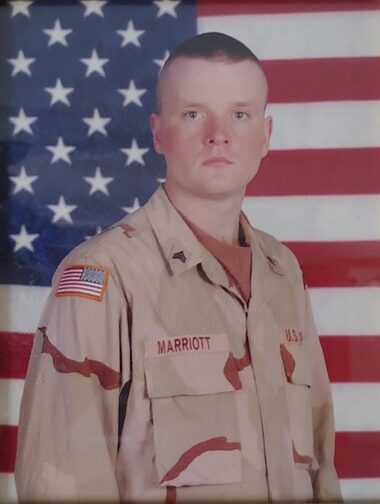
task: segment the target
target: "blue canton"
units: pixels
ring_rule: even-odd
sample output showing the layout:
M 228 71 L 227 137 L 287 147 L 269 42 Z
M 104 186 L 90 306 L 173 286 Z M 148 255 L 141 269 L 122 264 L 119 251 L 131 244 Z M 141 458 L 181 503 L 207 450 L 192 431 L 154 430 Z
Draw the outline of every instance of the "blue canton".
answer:
M 145 203 L 165 176 L 165 163 L 153 150 L 148 118 L 155 109 L 154 88 L 158 72 L 168 52 L 179 43 L 196 34 L 195 6 L 191 2 L 166 0 L 135 2 L 11 2 L 0 6 L 0 224 L 0 283 L 48 285 L 59 261 L 77 244 L 100 231 Z

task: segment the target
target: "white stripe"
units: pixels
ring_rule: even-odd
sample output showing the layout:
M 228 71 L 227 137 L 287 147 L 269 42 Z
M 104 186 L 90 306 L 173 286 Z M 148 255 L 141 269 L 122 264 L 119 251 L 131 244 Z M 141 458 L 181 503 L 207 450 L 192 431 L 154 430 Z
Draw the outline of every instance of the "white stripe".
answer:
M 42 308 L 50 290 L 48 287 L 40 287 L 16 285 L 0 285 L 0 331 L 5 331 L 10 330 L 16 332 L 34 332 L 37 326 L 41 314 Z
M 380 297 L 380 287 L 356 287 L 354 288 L 313 288 L 309 290 L 315 318 L 320 335 L 380 335 L 380 319 L 379 315 Z M 37 326 L 39 315 L 42 311 L 44 301 L 49 290 L 44 287 L 6 286 L 2 285 L 0 289 L 0 300 L 7 299 L 6 293 L 7 289 L 11 290 L 12 303 L 5 304 L 0 301 L 0 331 L 34 332 Z M 29 300 L 26 295 L 30 288 L 32 295 Z
M 332 388 L 333 400 L 334 404 L 335 424 L 336 431 L 380 431 L 380 388 L 379 383 L 333 383 Z
M 0 502 L 4 504 L 18 503 L 15 481 L 14 474 L 0 473 Z
M 20 379 L 0 379 L 0 424 L 9 425 L 18 425 L 18 420 L 19 410 L 21 402 L 22 393 L 24 385 L 24 380 Z
M 380 287 L 358 287 L 354 288 L 314 288 L 309 290 L 314 315 L 319 334 L 322 335 L 369 335 L 380 336 L 380 318 L 379 314 L 380 300 Z
M 340 480 L 340 483 L 342 492 L 342 496 L 345 501 L 348 500 L 358 501 L 358 503 L 369 500 L 368 501 L 376 499 L 376 502 L 379 502 L 380 494 L 380 478 L 359 478 L 357 479 L 348 479 Z
M 249 219 L 254 226 L 271 234 L 281 241 L 342 241 L 365 240 L 380 240 L 380 195 L 346 195 L 324 196 L 290 196 L 246 197 L 243 202 L 243 209 Z
M 332 102 L 269 104 L 267 115 L 273 116 L 273 130 L 270 147 L 274 150 L 291 149 L 374 147 L 380 146 L 380 101 L 350 101 Z
M 357 12 L 324 12 L 281 14 L 214 16 L 207 16 L 198 18 L 198 33 L 212 31 L 223 32 L 240 40 L 248 46 L 260 59 L 267 60 L 286 59 L 376 56 L 380 56 L 380 39 L 379 35 L 380 17 L 380 11 Z

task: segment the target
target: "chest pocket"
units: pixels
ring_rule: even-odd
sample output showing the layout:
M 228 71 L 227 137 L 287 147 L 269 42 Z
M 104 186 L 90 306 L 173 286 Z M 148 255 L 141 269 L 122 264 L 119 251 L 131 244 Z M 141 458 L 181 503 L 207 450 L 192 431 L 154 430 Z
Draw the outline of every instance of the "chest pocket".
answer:
M 280 350 L 287 382 L 286 391 L 291 433 L 293 444 L 293 451 L 294 461 L 297 467 L 309 469 L 318 469 L 318 464 L 313 454 L 313 433 L 311 403 L 310 392 L 312 385 L 312 380 L 309 360 L 302 346 L 280 344 Z
M 222 484 L 238 482 L 242 480 L 240 436 L 236 413 L 235 390 L 224 374 L 229 355 L 227 334 L 200 336 L 184 336 L 159 340 L 146 340 L 145 345 L 145 373 L 148 396 L 151 400 L 156 456 L 156 465 L 159 485 L 179 486 L 209 484 Z

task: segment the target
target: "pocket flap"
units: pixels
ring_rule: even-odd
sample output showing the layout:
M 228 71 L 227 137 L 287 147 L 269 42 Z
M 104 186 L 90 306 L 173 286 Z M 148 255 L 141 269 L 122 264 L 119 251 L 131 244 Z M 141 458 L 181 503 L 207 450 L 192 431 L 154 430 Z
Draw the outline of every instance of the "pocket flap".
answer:
M 312 380 L 309 360 L 302 347 L 280 344 L 280 350 L 282 359 L 287 380 L 290 383 L 308 386 L 309 388 L 312 384 Z
M 189 335 L 158 339 L 149 339 L 144 342 L 145 350 L 145 371 L 147 386 L 147 391 L 150 398 L 160 398 L 181 395 L 199 395 L 231 391 L 235 389 L 227 378 L 225 372 L 226 365 L 229 355 L 229 345 L 227 333 L 208 335 Z

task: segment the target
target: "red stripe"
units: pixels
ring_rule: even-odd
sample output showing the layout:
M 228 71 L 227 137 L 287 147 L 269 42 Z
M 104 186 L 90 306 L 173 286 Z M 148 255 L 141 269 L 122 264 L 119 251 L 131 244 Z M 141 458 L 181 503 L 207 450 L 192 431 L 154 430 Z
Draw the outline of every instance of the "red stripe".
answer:
M 380 477 L 380 432 L 338 432 L 336 435 L 336 448 L 335 463 L 339 478 L 376 478 Z
M 379 174 L 380 154 L 380 148 L 346 148 L 342 149 L 315 149 L 271 151 L 263 161 L 257 176 L 248 184 L 246 194 L 262 196 L 293 195 L 380 194 L 380 178 Z
M 369 287 L 380 286 L 380 241 L 352 241 L 348 242 L 286 242 L 286 244 L 294 253 L 298 259 L 304 274 L 305 283 L 310 287 L 360 287 L 367 286 Z
M 17 426 L 0 425 L 0 473 L 2 472 L 9 473 L 14 472 L 16 454 L 17 438 Z
M 380 382 L 380 367 L 379 363 L 380 349 L 380 335 L 378 336 L 323 336 L 320 338 L 328 370 L 330 381 L 335 383 L 362 382 Z
M 21 379 L 25 378 L 34 335 L 26 333 L 14 333 L 0 332 L 0 378 L 12 378 Z
M 380 96 L 380 58 L 362 57 L 364 58 L 357 58 L 295 59 L 291 60 L 263 61 L 262 64 L 269 81 L 269 102 L 276 103 L 330 101 L 357 100 L 378 100 Z
M 338 474 L 340 478 L 373 478 L 380 477 L 380 432 L 338 432 L 336 435 L 336 449 L 335 462 Z M 13 426 L 6 426 L 2 425 L 0 428 L 0 472 L 14 472 L 17 438 L 17 427 Z M 186 460 L 182 465 L 186 465 L 188 461 Z
M 236 1 L 228 0 L 197 0 L 197 16 L 212 16 L 229 15 L 252 14 L 270 14 L 293 13 L 344 11 L 353 11 L 376 10 L 380 9 L 378 0 L 366 1 L 343 1 L 337 0 L 321 1 L 310 0 L 303 2 L 301 0 L 295 1 L 271 0 L 269 3 L 262 0 L 240 0 Z

